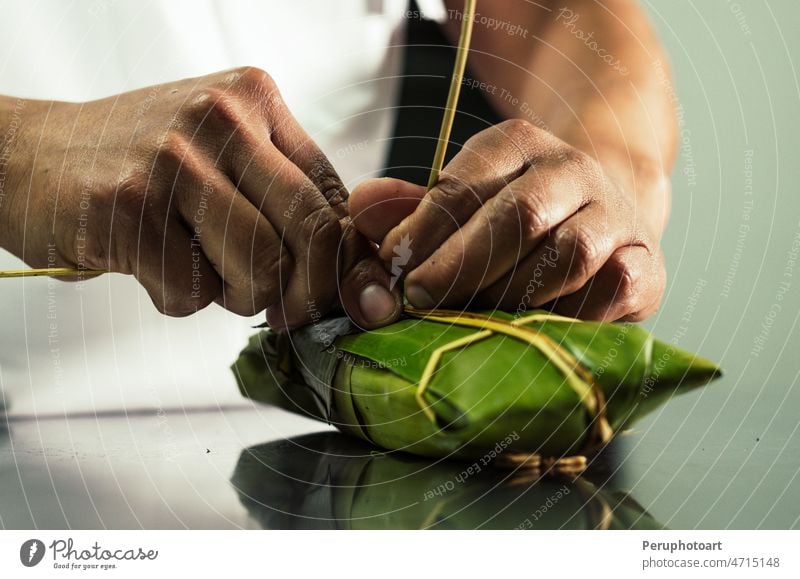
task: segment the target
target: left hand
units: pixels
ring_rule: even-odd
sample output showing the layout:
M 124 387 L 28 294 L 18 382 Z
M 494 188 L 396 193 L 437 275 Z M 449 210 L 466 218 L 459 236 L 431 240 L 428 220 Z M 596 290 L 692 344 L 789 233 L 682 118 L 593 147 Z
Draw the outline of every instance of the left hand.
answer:
M 349 210 L 357 228 L 380 247 L 380 255 L 395 276 L 404 275 L 406 295 L 412 305 L 422 308 L 467 306 L 502 309 L 523 315 L 527 311 L 541 306 L 569 316 L 598 320 L 641 320 L 657 310 L 665 287 L 665 269 L 657 233 L 650 230 L 633 193 L 615 183 L 596 160 L 543 130 L 521 120 L 510 120 L 476 134 L 444 169 L 436 186 L 431 190 L 397 179 L 374 179 L 361 184 L 352 193 Z

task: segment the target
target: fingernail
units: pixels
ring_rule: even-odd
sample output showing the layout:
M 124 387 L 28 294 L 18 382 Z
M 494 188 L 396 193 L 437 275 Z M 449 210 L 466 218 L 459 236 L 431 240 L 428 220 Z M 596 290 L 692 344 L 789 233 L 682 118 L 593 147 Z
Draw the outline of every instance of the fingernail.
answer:
M 394 314 L 397 307 L 397 303 L 394 296 L 384 287 L 378 284 L 372 284 L 363 289 L 359 297 L 359 307 L 363 317 L 367 322 L 375 324 L 387 320 Z
M 421 285 L 411 285 L 406 288 L 406 296 L 408 300 L 414 307 L 422 309 L 431 309 L 435 307 L 436 303 L 427 291 Z

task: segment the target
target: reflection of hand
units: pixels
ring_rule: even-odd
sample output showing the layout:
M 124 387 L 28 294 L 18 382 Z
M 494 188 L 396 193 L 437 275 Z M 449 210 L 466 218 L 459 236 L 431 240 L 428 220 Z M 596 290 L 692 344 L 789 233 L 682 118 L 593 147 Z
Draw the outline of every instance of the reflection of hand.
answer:
M 412 250 L 405 268 L 407 298 L 417 307 L 463 306 L 471 303 L 479 307 L 498 307 L 515 312 L 549 304 L 561 313 L 591 319 L 641 319 L 657 310 L 665 284 L 663 257 L 654 235 L 648 233 L 631 195 L 612 182 L 594 159 L 526 121 L 512 120 L 485 130 L 470 139 L 443 171 L 437 185 L 427 194 L 424 188 L 394 179 L 373 180 L 362 184 L 353 192 L 350 207 L 357 228 L 380 245 L 380 255 L 388 264 L 406 235 Z
M 27 105 L 12 162 L 11 228 L 0 232 L 0 242 L 31 265 L 105 269 L 134 275 L 149 293 L 159 311 L 172 315 L 187 315 L 215 300 L 233 312 L 248 315 L 267 309 L 269 322 L 274 326 L 296 325 L 313 319 L 337 304 L 337 282 L 341 279 L 341 302 L 358 323 L 368 326 L 399 315 L 399 299 L 386 290 L 371 288 L 362 301 L 360 292 L 369 286 L 387 288 L 390 278 L 367 241 L 347 225 L 346 190 L 328 160 L 289 112 L 271 78 L 259 69 L 244 68 L 139 90 L 84 104 L 39 101 Z

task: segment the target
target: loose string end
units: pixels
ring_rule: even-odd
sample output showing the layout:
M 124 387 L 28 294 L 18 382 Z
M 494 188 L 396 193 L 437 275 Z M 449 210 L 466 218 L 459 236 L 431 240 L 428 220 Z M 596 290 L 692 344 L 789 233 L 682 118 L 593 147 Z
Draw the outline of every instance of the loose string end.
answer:
M 106 270 L 98 270 L 74 268 L 38 268 L 19 270 L 0 270 L 0 278 L 19 278 L 44 276 L 55 277 L 95 277 L 109 272 Z

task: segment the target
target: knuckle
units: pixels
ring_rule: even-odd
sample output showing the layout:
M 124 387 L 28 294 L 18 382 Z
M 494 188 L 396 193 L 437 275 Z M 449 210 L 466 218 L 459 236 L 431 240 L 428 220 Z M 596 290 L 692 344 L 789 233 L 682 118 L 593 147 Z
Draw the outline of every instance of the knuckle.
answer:
M 226 303 L 225 308 L 232 313 L 242 316 L 249 317 L 257 314 L 262 310 L 256 306 L 253 302 L 245 300 L 243 301 L 230 300 L 225 302 Z
M 107 260 L 107 265 L 120 272 L 138 274 L 142 266 L 149 260 L 154 259 L 150 252 L 151 241 L 164 235 L 164 212 L 161 201 L 149 185 L 146 176 L 140 173 L 121 179 L 114 192 L 105 202 L 108 206 L 102 211 L 109 216 L 102 221 L 103 233 L 94 237 L 104 239 L 102 249 L 106 253 L 97 257 Z M 96 250 L 101 249 L 99 242 L 88 254 L 96 254 Z M 152 297 L 154 304 L 162 303 L 154 293 Z
M 273 247 L 266 251 L 254 250 L 252 257 L 251 275 L 247 281 L 252 289 L 253 300 L 259 307 L 258 311 L 264 309 L 280 300 L 285 279 L 283 279 L 285 259 L 276 253 Z
M 223 298 L 223 307 L 227 310 L 238 315 L 245 316 L 251 316 L 256 314 L 265 309 L 259 302 L 256 295 L 251 293 L 238 291 L 232 288 L 225 288 Z
M 206 277 L 202 277 L 203 281 L 199 286 L 193 286 L 190 278 L 178 278 L 174 277 L 170 279 L 164 279 L 156 290 L 148 290 L 152 300 L 160 312 L 171 317 L 184 317 L 196 313 L 209 305 L 216 299 L 220 292 L 220 287 L 218 283 Z
M 238 95 L 249 103 L 251 108 L 258 111 L 267 118 L 274 118 L 277 112 L 282 106 L 282 99 L 274 79 L 264 70 L 254 67 L 244 67 L 236 71 L 237 75 L 235 85 Z
M 520 141 L 524 142 L 531 138 L 536 129 L 531 123 L 523 119 L 515 118 L 504 121 L 498 125 L 499 129 L 507 136 L 516 142 Z
M 161 313 L 171 317 L 185 317 L 194 313 L 203 307 L 194 301 L 186 299 L 177 292 L 164 290 L 158 300 L 153 300 L 157 308 Z
M 266 288 L 272 288 L 278 284 L 281 276 L 282 268 L 282 256 L 278 252 L 272 243 L 263 241 L 258 238 L 254 242 L 252 254 L 252 277 L 254 285 Z
M 257 311 L 260 311 L 280 301 L 281 297 L 281 288 L 282 284 L 280 262 L 276 261 L 271 261 L 258 266 L 254 266 L 253 271 L 253 300 L 258 307 Z
M 187 158 L 191 156 L 192 146 L 190 138 L 179 131 L 175 130 L 170 130 L 164 136 L 158 149 L 158 156 L 162 163 L 165 162 L 171 167 L 175 165 L 181 165 Z
M 505 205 L 504 210 L 512 214 L 517 214 L 521 230 L 525 239 L 530 239 L 550 229 L 550 217 L 547 205 L 541 197 L 530 191 L 520 191 L 515 194 L 511 194 L 501 200 Z
M 447 207 L 461 202 L 464 196 L 464 185 L 459 181 L 454 178 L 443 175 L 436 185 L 430 197 L 438 204 Z
M 115 212 L 115 217 L 121 217 L 126 220 L 131 219 L 139 219 L 147 205 L 152 200 L 148 198 L 149 196 L 149 190 L 147 177 L 137 172 L 123 177 L 118 183 L 115 189 L 114 195 L 107 198 L 108 209 Z
M 316 248 L 319 247 L 325 250 L 335 249 L 339 242 L 341 235 L 341 226 L 338 218 L 328 205 L 321 205 L 308 213 L 303 219 L 301 230 L 307 234 L 306 238 L 306 242 Z
M 191 314 L 201 310 L 213 303 L 217 296 L 217 292 L 213 293 L 209 292 L 202 292 L 197 296 L 192 297 L 191 301 L 188 305 L 188 312 Z
M 510 140 L 513 145 L 519 150 L 520 159 L 526 166 L 533 162 L 534 152 L 540 148 L 536 146 L 537 141 L 540 137 L 540 130 L 529 122 L 523 119 L 509 119 L 500 124 L 498 128 L 502 133 L 504 138 Z
M 562 160 L 563 165 L 568 169 L 569 174 L 580 180 L 592 193 L 597 193 L 599 189 L 606 189 L 604 182 L 607 180 L 597 161 L 592 158 L 588 155 L 574 148 L 560 151 L 559 155 Z
M 574 276 L 580 279 L 587 279 L 596 268 L 595 266 L 600 258 L 601 252 L 598 242 L 594 234 L 587 227 L 579 227 L 572 235 L 572 254 L 570 270 Z
M 224 149 L 226 158 L 235 153 L 233 150 L 228 150 L 231 146 L 230 140 L 234 134 L 238 134 L 241 139 L 241 144 L 245 150 L 257 150 L 262 144 L 264 137 L 264 126 L 259 121 L 259 115 L 254 114 L 254 107 L 242 101 L 240 96 L 228 90 L 217 87 L 211 87 L 203 90 L 190 106 L 193 123 L 200 127 L 205 127 L 213 132 L 215 141 L 220 148 Z
M 614 294 L 614 300 L 618 305 L 620 309 L 627 313 L 633 311 L 637 305 L 638 289 L 640 277 L 638 269 L 629 267 L 625 264 L 619 264 L 617 274 L 617 283 Z
M 662 260 L 657 259 L 650 269 L 644 266 L 636 271 L 636 278 L 633 280 L 637 282 L 635 289 L 636 299 L 628 306 L 626 319 L 633 321 L 641 321 L 654 314 L 661 306 L 666 286 L 666 270 Z M 652 287 L 642 287 L 652 283 Z
M 189 104 L 189 111 L 200 124 L 210 124 L 227 127 L 238 125 L 241 116 L 239 104 L 235 95 L 219 87 L 209 87 L 202 90 Z
M 271 89 L 275 87 L 275 83 L 273 78 L 267 72 L 260 68 L 252 66 L 244 66 L 236 69 L 235 72 L 238 83 L 245 88 L 262 90 L 265 89 Z
M 568 164 L 572 170 L 581 170 L 588 169 L 593 161 L 588 155 L 577 149 L 572 147 L 563 147 L 558 153 L 558 155 L 561 159 L 561 163 Z
M 314 154 L 311 163 L 312 167 L 308 173 L 308 178 L 312 181 L 322 194 L 331 207 L 335 207 L 347 201 L 348 195 L 346 190 L 342 182 L 331 163 L 323 153 L 319 152 Z
M 431 204 L 438 211 L 443 213 L 457 225 L 461 225 L 467 217 L 476 211 L 480 207 L 481 203 L 476 194 L 463 182 L 451 176 L 443 175 L 436 185 L 424 199 L 424 203 Z
M 547 131 L 523 119 L 509 119 L 497 126 L 504 140 L 509 141 L 517 151 L 517 161 L 521 166 L 528 168 L 540 163 L 554 151 L 558 150 L 564 145 L 559 139 Z

